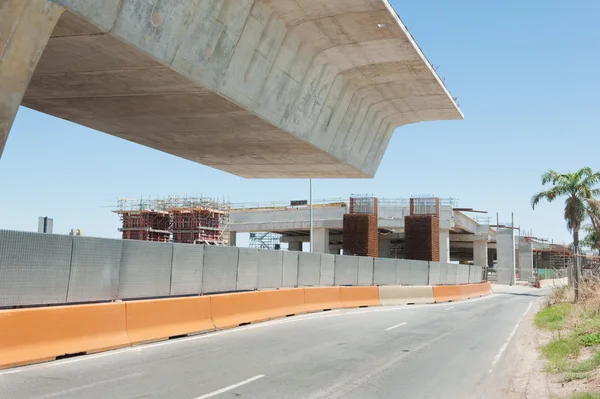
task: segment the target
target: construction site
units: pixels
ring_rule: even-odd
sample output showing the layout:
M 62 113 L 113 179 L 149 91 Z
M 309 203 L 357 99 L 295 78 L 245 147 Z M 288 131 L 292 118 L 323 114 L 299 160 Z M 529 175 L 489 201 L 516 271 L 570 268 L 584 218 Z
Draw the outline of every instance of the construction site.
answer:
M 168 197 L 161 199 L 118 199 L 116 212 L 120 217 L 122 225 L 119 229 L 123 239 L 127 239 L 158 242 L 170 242 L 192 244 L 219 245 L 229 245 L 229 240 L 226 232 L 230 213 L 230 205 L 226 202 L 204 197 Z

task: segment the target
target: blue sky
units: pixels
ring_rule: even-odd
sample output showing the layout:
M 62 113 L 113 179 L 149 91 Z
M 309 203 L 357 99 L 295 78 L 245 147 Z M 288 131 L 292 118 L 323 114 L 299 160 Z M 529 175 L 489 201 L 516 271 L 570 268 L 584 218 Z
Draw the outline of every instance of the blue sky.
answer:
M 491 216 L 499 211 L 501 220 L 508 220 L 514 211 L 516 224 L 538 236 L 563 241 L 570 241 L 562 216 L 562 202 L 542 203 L 536 211 L 531 210 L 529 199 L 540 186 L 539 176 L 549 167 L 563 172 L 586 166 L 600 170 L 600 122 L 599 101 L 600 81 L 599 25 L 600 4 L 597 0 L 551 1 L 531 0 L 477 1 L 471 0 L 453 1 L 427 0 L 407 2 L 392 1 L 393 5 L 431 62 L 438 68 L 452 94 L 458 96 L 465 121 L 431 122 L 405 126 L 396 131 L 374 179 L 321 179 L 313 181 L 313 198 L 347 197 L 352 193 L 366 193 L 391 198 L 422 194 L 457 198 L 460 206 L 488 210 Z M 233 202 L 298 199 L 307 197 L 308 180 L 251 180 L 234 176 L 21 107 L 13 126 L 0 165 L 0 184 L 1 190 L 0 229 L 37 230 L 37 216 L 53 216 L 55 233 L 66 233 L 72 228 L 81 228 L 85 235 L 118 237 L 118 217 L 110 212 L 117 197 L 137 198 L 141 196 L 198 195 L 227 198 Z

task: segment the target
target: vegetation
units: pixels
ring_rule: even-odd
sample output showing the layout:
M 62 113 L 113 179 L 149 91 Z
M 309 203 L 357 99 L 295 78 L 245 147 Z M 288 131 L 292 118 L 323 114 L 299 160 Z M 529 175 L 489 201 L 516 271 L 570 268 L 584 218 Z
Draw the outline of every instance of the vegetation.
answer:
M 572 399 L 600 399 L 600 394 L 594 393 L 577 393 L 572 396 Z
M 542 185 L 550 184 L 553 187 L 535 194 L 531 199 L 531 204 L 533 209 L 544 199 L 551 202 L 560 197 L 566 197 L 565 203 L 564 218 L 567 224 L 567 228 L 573 236 L 573 243 L 575 255 L 579 253 L 579 233 L 588 215 L 591 221 L 594 231 L 600 231 L 600 206 L 595 197 L 600 195 L 600 189 L 594 188 L 600 181 L 600 173 L 594 172 L 589 167 L 585 167 L 573 173 L 562 174 L 552 170 L 546 171 L 541 177 Z M 579 281 L 580 271 L 578 265 L 578 261 L 574 270 L 575 290 L 574 300 L 577 302 L 579 298 Z
M 552 339 L 542 347 L 542 354 L 547 359 L 546 371 L 556 373 L 560 376 L 560 381 L 564 384 L 577 380 L 586 380 L 596 377 L 600 368 L 600 279 L 585 279 L 580 288 L 580 301 L 575 304 L 571 303 L 574 295 L 573 287 L 561 287 L 554 290 L 545 308 L 535 315 L 535 325 L 539 328 L 552 333 Z M 600 398 L 591 393 L 585 394 L 583 393 L 573 398 Z

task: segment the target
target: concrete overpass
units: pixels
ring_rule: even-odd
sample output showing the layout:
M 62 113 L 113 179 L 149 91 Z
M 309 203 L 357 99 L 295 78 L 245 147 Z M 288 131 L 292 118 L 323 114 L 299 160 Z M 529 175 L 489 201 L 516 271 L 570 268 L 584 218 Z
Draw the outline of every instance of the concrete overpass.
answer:
M 472 260 L 478 265 L 491 265 L 496 256 L 496 232 L 489 227 L 489 223 L 481 223 L 470 217 L 464 212 L 453 210 L 453 202 L 449 200 L 440 200 L 440 257 L 442 262 Z M 290 206 L 284 203 L 240 204 L 231 211 L 228 227 L 231 242 L 235 245 L 235 233 L 240 232 L 274 232 L 282 234 L 281 241 L 288 244 L 290 250 L 302 251 L 302 243 L 309 241 L 309 209 L 304 206 Z M 343 215 L 348 212 L 347 200 L 318 200 L 313 207 L 314 252 L 331 253 L 339 253 L 343 246 Z M 379 257 L 404 257 L 404 217 L 410 214 L 409 199 L 383 199 L 378 199 Z
M 373 177 L 395 128 L 420 121 L 463 119 L 457 104 L 387 0 L 181 0 L 176 2 L 137 0 L 5 0 L 0 7 L 0 155 L 20 104 L 103 132 L 244 177 Z

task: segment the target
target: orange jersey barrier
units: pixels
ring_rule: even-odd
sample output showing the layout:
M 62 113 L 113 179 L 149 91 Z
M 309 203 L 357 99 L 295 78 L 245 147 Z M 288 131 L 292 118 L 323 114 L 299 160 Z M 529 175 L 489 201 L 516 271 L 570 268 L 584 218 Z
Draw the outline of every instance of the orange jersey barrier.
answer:
M 106 304 L 76 305 L 10 310 L 0 310 L 0 367 L 4 367 L 50 360 L 63 355 L 107 350 L 132 345 L 126 333 L 126 303 L 110 303 Z
M 211 319 L 210 296 L 202 297 L 171 298 L 165 299 L 130 301 L 125 303 L 127 312 L 127 333 L 132 343 L 137 343 L 160 340 L 175 336 L 213 330 L 216 329 Z
M 340 295 L 342 307 L 347 308 L 366 306 L 381 306 L 378 287 L 366 286 L 368 287 L 340 287 Z
M 310 312 L 329 309 L 336 309 L 342 307 L 341 296 L 341 287 L 312 287 L 310 288 L 304 288 L 305 302 L 306 310 Z

